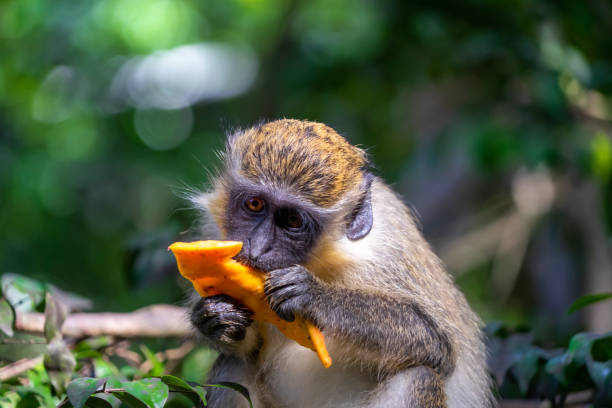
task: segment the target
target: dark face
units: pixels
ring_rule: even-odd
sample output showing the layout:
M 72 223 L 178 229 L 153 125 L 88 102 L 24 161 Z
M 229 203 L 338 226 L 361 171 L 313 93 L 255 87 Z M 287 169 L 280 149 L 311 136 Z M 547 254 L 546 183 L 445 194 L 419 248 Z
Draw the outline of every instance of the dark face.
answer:
M 306 262 L 309 254 L 317 240 L 323 225 L 323 214 L 317 214 L 315 210 L 298 204 L 296 199 L 287 194 L 274 191 L 265 191 L 249 188 L 236 188 L 230 195 L 226 225 L 227 239 L 244 242 L 241 252 L 236 258 L 258 269 L 266 271 L 282 268 Z

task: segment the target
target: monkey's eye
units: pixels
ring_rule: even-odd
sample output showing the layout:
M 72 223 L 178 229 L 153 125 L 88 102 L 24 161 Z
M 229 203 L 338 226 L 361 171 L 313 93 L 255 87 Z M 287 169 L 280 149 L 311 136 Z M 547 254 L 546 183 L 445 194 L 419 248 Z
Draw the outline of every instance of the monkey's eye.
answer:
M 245 201 L 245 205 L 247 209 L 253 212 L 260 212 L 264 209 L 265 205 L 264 201 L 261 199 L 257 197 L 251 197 Z
M 280 211 L 279 216 L 281 225 L 287 228 L 292 229 L 298 229 L 302 228 L 304 222 L 303 218 L 298 211 L 291 209 L 284 209 Z

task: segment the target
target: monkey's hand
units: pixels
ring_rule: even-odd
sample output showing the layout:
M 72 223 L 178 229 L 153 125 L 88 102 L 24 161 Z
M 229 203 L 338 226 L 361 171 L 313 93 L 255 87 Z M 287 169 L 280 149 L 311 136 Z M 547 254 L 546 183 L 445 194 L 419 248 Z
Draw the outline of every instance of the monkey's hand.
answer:
M 281 318 L 287 321 L 294 321 L 296 315 L 305 316 L 306 309 L 320 288 L 321 284 L 307 269 L 300 265 L 295 265 L 285 268 L 278 269 L 268 272 L 264 286 L 264 292 L 268 300 L 273 311 Z
M 205 340 L 210 343 L 213 347 L 223 350 L 230 349 L 246 338 L 247 328 L 251 325 L 253 313 L 247 308 L 229 296 L 223 295 L 216 295 L 199 299 L 192 308 L 190 315 L 190 319 L 193 326 L 203 335 Z

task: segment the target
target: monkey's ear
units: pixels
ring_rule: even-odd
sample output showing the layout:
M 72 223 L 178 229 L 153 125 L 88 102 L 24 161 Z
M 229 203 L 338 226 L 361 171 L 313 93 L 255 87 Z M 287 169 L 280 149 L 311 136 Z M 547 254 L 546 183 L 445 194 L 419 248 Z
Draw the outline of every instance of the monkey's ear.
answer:
M 362 199 L 355 208 L 348 221 L 346 233 L 347 237 L 351 240 L 358 240 L 366 236 L 371 230 L 373 222 L 373 217 L 371 201 L 371 185 L 374 178 L 373 174 L 367 173 L 364 183 L 365 187 L 365 191 Z

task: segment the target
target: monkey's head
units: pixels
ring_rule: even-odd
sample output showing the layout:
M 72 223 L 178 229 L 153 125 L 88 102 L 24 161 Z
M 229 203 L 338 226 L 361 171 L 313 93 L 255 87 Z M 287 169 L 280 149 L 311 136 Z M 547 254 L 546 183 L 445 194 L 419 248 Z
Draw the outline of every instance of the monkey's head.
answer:
M 351 145 L 335 131 L 324 124 L 294 120 L 279 120 L 234 133 L 228 138 L 223 173 L 216 179 L 215 188 L 208 201 L 208 207 L 226 240 L 243 241 L 243 249 L 239 256 L 242 261 L 262 270 L 272 270 L 306 262 L 320 235 L 331 227 L 338 228 L 351 240 L 357 240 L 367 235 L 372 227 L 372 214 L 368 191 L 373 178 L 368 171 L 368 161 L 364 151 Z

